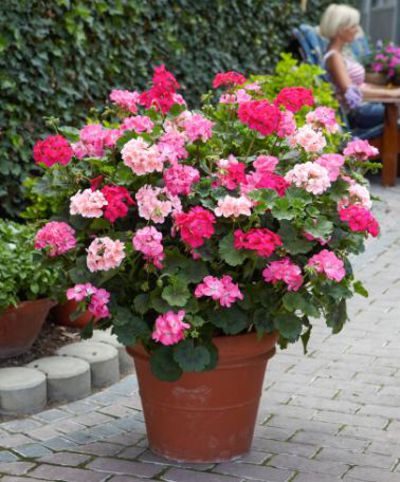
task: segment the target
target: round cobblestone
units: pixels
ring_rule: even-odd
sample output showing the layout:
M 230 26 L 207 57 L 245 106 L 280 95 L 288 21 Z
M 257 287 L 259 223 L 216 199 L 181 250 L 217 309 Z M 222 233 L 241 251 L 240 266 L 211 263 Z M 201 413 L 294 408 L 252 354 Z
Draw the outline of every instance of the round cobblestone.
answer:
M 0 413 L 4 415 L 17 415 L 33 413 L 41 410 L 45 407 L 47 400 L 46 377 L 42 372 L 33 368 L 20 367 L 0 368 Z
M 89 363 L 85 360 L 76 357 L 60 356 L 54 356 L 50 357 L 45 357 L 34 361 L 26 366 L 38 369 L 46 375 L 47 381 L 47 387 L 48 401 L 72 401 L 86 397 L 91 393 L 91 372 Z
M 107 344 L 90 341 L 81 341 L 83 342 L 74 343 L 64 346 L 57 351 L 57 355 L 73 357 L 83 359 L 89 363 L 91 370 L 91 374 L 92 386 L 96 388 L 101 388 L 117 382 L 119 379 L 119 361 L 117 349 Z
M 127 352 L 125 346 L 118 341 L 117 336 L 113 334 L 109 331 L 98 330 L 94 330 L 93 333 L 92 340 L 95 342 L 105 343 L 112 346 L 118 350 L 119 362 L 120 370 L 122 374 L 125 374 L 133 371 L 133 360 L 131 356 Z

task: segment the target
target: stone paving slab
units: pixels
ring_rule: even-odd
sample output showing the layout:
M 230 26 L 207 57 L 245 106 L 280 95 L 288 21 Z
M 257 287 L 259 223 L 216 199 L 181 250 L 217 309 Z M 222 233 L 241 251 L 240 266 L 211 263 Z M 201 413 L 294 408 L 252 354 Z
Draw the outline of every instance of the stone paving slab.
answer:
M 376 209 L 382 225 L 383 238 L 368 241 L 367 251 L 356 259 L 354 268 L 370 292 L 370 299 L 356 298 L 350 302 L 349 311 L 351 320 L 339 335 L 332 336 L 322 322 L 316 324 L 308 353 L 305 357 L 299 344 L 277 354 L 269 363 L 252 451 L 239 461 L 217 464 L 181 464 L 169 461 L 153 454 L 148 449 L 136 378 L 131 374 L 115 385 L 82 400 L 54 407 L 30 417 L 0 422 L 0 482 L 58 481 L 73 482 L 278 482 L 400 482 L 400 267 L 400 187 L 386 190 L 374 184 L 373 191 L 384 200 Z

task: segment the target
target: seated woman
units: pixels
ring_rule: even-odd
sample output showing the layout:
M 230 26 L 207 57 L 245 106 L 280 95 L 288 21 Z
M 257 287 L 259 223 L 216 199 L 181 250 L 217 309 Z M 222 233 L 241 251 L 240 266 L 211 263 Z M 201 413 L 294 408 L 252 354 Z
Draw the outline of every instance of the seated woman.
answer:
M 331 4 L 323 14 L 320 25 L 320 34 L 330 41 L 324 59 L 326 68 L 333 83 L 339 100 L 344 110 L 348 116 L 351 127 L 365 129 L 371 128 L 383 123 L 384 115 L 384 106 L 380 103 L 367 102 L 370 97 L 388 97 L 400 99 L 400 88 L 387 89 L 371 84 L 365 83 L 365 68 L 352 57 L 350 49 L 345 47 L 352 42 L 361 30 L 360 23 L 360 14 L 358 10 L 347 5 Z

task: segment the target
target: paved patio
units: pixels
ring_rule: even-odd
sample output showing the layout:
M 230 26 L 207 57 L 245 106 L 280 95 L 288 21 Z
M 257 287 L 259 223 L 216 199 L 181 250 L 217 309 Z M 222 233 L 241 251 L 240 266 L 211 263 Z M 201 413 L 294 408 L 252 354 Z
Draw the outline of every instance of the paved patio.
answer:
M 358 297 L 350 303 L 351 320 L 340 335 L 332 336 L 323 324 L 315 327 L 308 355 L 304 357 L 298 345 L 276 355 L 269 367 L 252 451 L 242 460 L 232 463 L 195 465 L 171 463 L 154 455 L 146 449 L 145 431 L 135 376 L 129 376 L 116 385 L 84 400 L 55 408 L 25 419 L 0 423 L 0 482 L 25 482 L 39 480 L 78 482 L 110 481 L 115 482 L 163 481 L 174 482 L 285 482 L 332 482 L 337 481 L 400 482 L 400 267 L 400 187 L 384 190 L 375 183 L 373 191 L 385 201 L 376 209 L 382 225 L 383 238 L 369 242 L 367 252 L 357 259 L 355 269 L 371 293 L 368 300 Z

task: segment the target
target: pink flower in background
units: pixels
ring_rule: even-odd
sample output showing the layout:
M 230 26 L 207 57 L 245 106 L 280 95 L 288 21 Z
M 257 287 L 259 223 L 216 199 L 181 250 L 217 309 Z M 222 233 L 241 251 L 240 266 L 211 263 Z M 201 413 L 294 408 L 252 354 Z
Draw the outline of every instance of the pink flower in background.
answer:
M 43 140 L 37 141 L 33 149 L 33 156 L 36 163 L 43 163 L 46 167 L 50 167 L 57 163 L 65 166 L 70 162 L 74 154 L 72 147 L 64 137 L 60 135 L 56 135 L 54 136 L 49 136 Z
M 140 95 L 138 92 L 134 91 L 123 90 L 113 89 L 109 97 L 112 102 L 116 104 L 123 109 L 128 111 L 136 115 L 137 109 L 137 104 L 139 103 Z
M 192 185 L 200 180 L 200 173 L 195 167 L 178 164 L 176 164 L 171 167 L 165 170 L 163 174 L 163 178 L 167 189 L 172 195 L 189 195 L 191 191 Z
M 181 122 L 182 127 L 184 128 L 185 134 L 187 138 L 190 142 L 194 142 L 198 140 L 205 142 L 212 137 L 212 128 L 214 124 L 213 122 L 209 120 L 201 114 L 195 113 L 191 113 L 188 111 L 186 111 Z
M 210 297 L 214 300 L 219 302 L 221 306 L 230 307 L 237 299 L 243 300 L 243 296 L 237 284 L 233 282 L 232 278 L 228 274 L 221 277 L 223 278 L 218 278 L 211 276 L 206 276 L 202 281 L 202 283 L 198 284 L 194 293 L 197 298 L 204 296 Z
M 245 89 L 240 89 L 235 92 L 236 96 L 236 101 L 238 104 L 252 100 L 252 99 L 251 95 L 247 93 Z
M 177 313 L 170 311 L 162 315 L 158 316 L 155 322 L 155 328 L 152 334 L 152 339 L 166 346 L 173 345 L 184 339 L 186 330 L 190 328 L 190 324 L 183 322 L 186 312 L 180 309 Z
M 155 145 L 151 145 L 141 138 L 135 138 L 137 139 L 132 139 L 125 144 L 121 151 L 122 158 L 125 165 L 131 168 L 134 173 L 139 176 L 154 172 L 161 172 L 164 166 L 163 159 L 157 146 Z
M 246 178 L 245 173 L 246 166 L 244 163 L 238 162 L 236 158 L 232 155 L 229 155 L 227 159 L 221 159 L 217 161 L 217 165 L 219 169 L 218 173 L 217 173 L 220 184 L 230 190 L 236 189 Z
M 89 299 L 89 303 L 88 308 L 89 312 L 97 319 L 106 318 L 110 316 L 110 313 L 107 304 L 110 299 L 110 294 L 107 290 L 103 289 L 99 289 L 89 283 L 84 284 L 78 284 L 73 287 L 67 290 L 66 295 L 68 300 L 74 300 L 78 302 L 82 301 L 87 298 Z
M 278 129 L 281 118 L 281 112 L 277 107 L 266 100 L 255 100 L 247 102 L 241 103 L 238 110 L 238 116 L 240 121 L 252 129 L 256 130 L 265 136 L 270 135 Z
M 165 187 L 164 189 L 147 185 L 145 185 L 138 190 L 135 196 L 138 206 L 139 216 L 145 219 L 153 221 L 155 223 L 163 223 L 168 215 L 173 212 L 180 212 L 182 209 L 181 203 L 178 197 L 172 195 Z
M 339 131 L 340 127 L 336 120 L 335 110 L 331 108 L 323 106 L 321 106 L 310 112 L 306 116 L 306 122 L 316 129 L 321 128 L 325 128 L 327 132 L 332 133 L 336 133 Z
M 341 220 L 347 222 L 349 226 L 351 231 L 358 232 L 367 232 L 374 237 L 378 236 L 380 230 L 379 225 L 376 219 L 368 209 L 360 205 L 355 204 L 348 207 L 340 209 L 339 214 Z
M 339 282 L 344 278 L 346 274 L 343 261 L 336 256 L 334 252 L 325 249 L 317 254 L 311 257 L 306 266 L 316 269 L 317 273 L 324 273 L 328 279 L 330 279 Z
M 125 256 L 124 249 L 124 243 L 118 240 L 115 241 L 108 237 L 99 237 L 101 238 L 96 238 L 92 241 L 87 250 L 87 264 L 88 268 L 91 272 L 102 271 L 107 271 L 118 267 L 121 263 Z
M 179 159 L 185 159 L 188 157 L 188 153 L 185 147 L 185 138 L 184 134 L 179 132 L 175 130 L 171 130 L 162 135 L 159 140 L 158 144 L 158 148 L 161 156 L 163 160 L 168 161 L 172 164 L 176 163 Z
M 266 228 L 252 228 L 246 233 L 239 229 L 234 232 L 234 245 L 235 249 L 244 249 L 256 251 L 257 255 L 263 257 L 267 257 L 271 256 L 277 247 L 282 245 L 282 241 L 279 235 L 278 235 Z
M 247 79 L 241 74 L 237 72 L 233 71 L 229 71 L 222 73 L 218 73 L 214 78 L 212 86 L 215 89 L 222 86 L 226 86 L 231 87 L 237 85 L 241 85 L 245 83 Z
M 249 216 L 251 215 L 252 202 L 247 196 L 243 195 L 238 198 L 227 195 L 224 197 L 219 199 L 217 204 L 218 204 L 214 211 L 217 217 L 239 217 L 240 215 Z
M 101 192 L 104 196 L 108 204 L 104 208 L 104 217 L 111 222 L 115 222 L 119 218 L 125 217 L 128 214 L 129 206 L 134 205 L 134 202 L 126 188 L 121 186 L 107 185 L 102 188 Z
M 236 102 L 236 95 L 234 94 L 224 93 L 226 94 L 222 94 L 219 99 L 219 103 L 224 104 L 235 104 Z
M 210 238 L 214 233 L 214 225 L 216 220 L 213 214 L 209 211 L 199 206 L 195 206 L 190 209 L 188 213 L 181 212 L 174 215 L 175 227 L 179 230 L 182 240 L 194 249 L 203 245 L 205 240 Z
M 70 215 L 80 215 L 87 218 L 97 218 L 102 216 L 104 207 L 107 206 L 107 201 L 105 197 L 101 191 L 95 190 L 88 188 L 83 191 L 79 190 L 75 195 L 71 197 L 70 202 Z
M 115 147 L 118 140 L 124 133 L 122 129 L 106 129 L 103 134 L 104 146 L 108 148 L 113 148 Z
M 125 118 L 120 127 L 120 129 L 124 131 L 131 130 L 135 131 L 137 133 L 147 132 L 150 133 L 154 129 L 154 124 L 148 116 L 143 116 L 139 115 L 137 116 L 133 116 Z
M 329 188 L 331 184 L 328 170 L 320 165 L 309 161 L 303 164 L 296 164 L 285 176 L 285 180 L 297 187 L 303 188 L 308 192 L 318 195 L 324 193 Z
M 376 157 L 379 153 L 378 149 L 370 145 L 367 140 L 355 139 L 357 140 L 350 141 L 347 145 L 343 152 L 344 156 L 352 157 L 360 161 L 365 161 L 372 157 Z
M 340 174 L 340 168 L 344 165 L 345 159 L 342 155 L 329 153 L 330 154 L 324 154 L 315 160 L 315 162 L 326 169 L 327 169 L 330 181 L 333 182 L 337 180 Z
M 284 106 L 288 110 L 295 113 L 299 111 L 303 106 L 310 106 L 314 105 L 314 100 L 313 95 L 311 90 L 303 87 L 285 87 L 280 91 L 275 100 L 274 103 L 279 106 Z
M 154 68 L 153 83 L 152 87 L 148 90 L 140 94 L 139 102 L 147 109 L 153 107 L 164 114 L 168 112 L 175 103 L 182 104 L 182 98 L 176 94 L 176 91 L 180 86 L 173 74 L 166 69 L 164 64 Z
M 294 134 L 297 128 L 295 119 L 294 115 L 290 110 L 283 112 L 282 111 L 280 120 L 277 131 L 277 135 L 282 138 L 288 137 Z
M 246 176 L 246 180 L 241 186 L 241 193 L 246 194 L 256 189 L 272 189 L 276 191 L 279 196 L 284 196 L 287 188 L 291 185 L 283 177 L 270 171 L 260 171 L 256 171 Z
M 35 249 L 43 249 L 49 246 L 49 256 L 53 257 L 64 253 L 76 247 L 75 230 L 65 222 L 50 221 L 45 225 L 36 233 L 35 240 Z
M 303 283 L 303 278 L 301 268 L 290 260 L 287 256 L 281 260 L 269 263 L 262 273 L 265 281 L 274 285 L 280 281 L 284 282 L 287 286 L 288 291 L 298 291 Z
M 162 262 L 164 258 L 164 252 L 162 242 L 162 233 L 158 231 L 154 226 L 150 226 L 138 229 L 133 237 L 132 242 L 135 250 L 139 251 L 143 253 L 146 260 L 154 264 L 157 268 L 162 269 Z
M 289 143 L 291 147 L 301 146 L 306 152 L 315 153 L 322 151 L 326 144 L 326 140 L 322 133 L 318 131 L 313 130 L 310 126 L 306 124 L 300 128 L 289 139 Z

